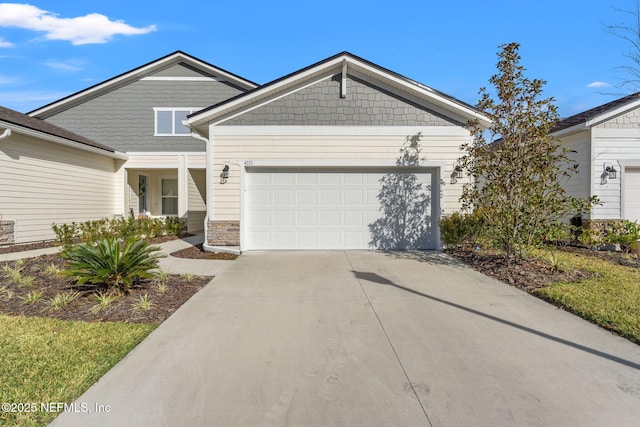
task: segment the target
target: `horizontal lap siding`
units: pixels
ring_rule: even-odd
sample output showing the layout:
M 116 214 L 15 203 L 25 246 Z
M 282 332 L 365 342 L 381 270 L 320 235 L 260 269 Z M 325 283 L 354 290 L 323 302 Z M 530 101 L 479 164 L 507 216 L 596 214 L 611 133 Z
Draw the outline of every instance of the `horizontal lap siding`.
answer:
M 569 165 L 578 164 L 578 173 L 571 176 L 569 180 L 565 183 L 564 187 L 569 195 L 581 198 L 589 198 L 590 188 L 591 147 L 590 132 L 586 131 L 563 138 L 562 143 L 562 147 L 572 150 L 568 155 L 570 161 Z
M 206 204 L 205 200 L 206 196 L 206 171 L 202 170 L 189 170 L 188 187 L 188 232 L 202 232 L 204 229 L 204 219 L 206 215 Z
M 640 137 L 635 137 L 624 129 L 596 129 L 594 133 L 594 151 L 592 184 L 595 192 L 603 205 L 594 207 L 592 218 L 597 219 L 618 219 L 622 217 L 621 206 L 621 167 L 619 162 L 640 162 Z M 618 171 L 618 176 L 616 180 L 609 179 L 606 184 L 601 184 L 601 175 L 605 164 L 614 166 Z
M 14 134 L 10 139 L 0 142 L 0 214 L 4 220 L 16 220 L 16 242 L 21 243 L 56 238 L 50 227 L 53 222 L 58 224 L 83 221 L 113 216 L 121 211 L 116 194 L 117 184 L 120 180 L 117 163 L 121 162 L 96 154 L 89 153 L 79 150 Z
M 214 136 L 214 216 L 216 220 L 240 220 L 240 167 L 237 161 L 252 160 L 288 160 L 295 164 L 298 159 L 302 165 L 305 161 L 328 161 L 332 160 L 361 162 L 385 160 L 392 161 L 396 160 L 408 134 L 393 136 L 372 135 L 368 136 L 276 136 Z M 459 147 L 469 137 L 435 136 L 423 136 L 420 142 L 423 156 L 428 161 L 446 161 L 442 187 L 444 213 L 450 213 L 459 209 L 459 197 L 465 179 L 461 179 L 457 184 L 450 184 L 450 177 L 456 160 L 461 154 Z M 218 177 L 226 161 L 230 166 L 230 178 L 226 184 L 220 185 Z

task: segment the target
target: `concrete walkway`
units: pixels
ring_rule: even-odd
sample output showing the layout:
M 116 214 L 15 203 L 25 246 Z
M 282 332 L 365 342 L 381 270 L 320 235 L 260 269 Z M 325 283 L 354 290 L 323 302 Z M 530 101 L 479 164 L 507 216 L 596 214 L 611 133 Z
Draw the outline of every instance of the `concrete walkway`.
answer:
M 167 257 L 159 260 L 159 266 L 161 270 L 173 274 L 183 274 L 188 273 L 196 275 L 210 276 L 214 276 L 232 263 L 232 261 L 220 260 L 192 259 L 178 258 L 169 255 L 172 253 L 196 245 L 204 241 L 204 234 L 196 235 L 174 240 L 159 244 L 153 245 L 161 247 L 161 251 L 159 251 Z M 5 261 L 14 261 L 19 259 L 35 257 L 43 255 L 56 253 L 60 251 L 60 247 L 46 248 L 12 253 L 0 254 L 0 262 Z
M 394 254 L 337 252 L 280 252 L 244 254 L 190 300 L 78 400 L 89 412 L 62 413 L 52 425 L 61 426 L 340 426 L 637 426 L 640 419 L 640 347 L 511 287 L 499 283 L 465 267 L 440 254 Z

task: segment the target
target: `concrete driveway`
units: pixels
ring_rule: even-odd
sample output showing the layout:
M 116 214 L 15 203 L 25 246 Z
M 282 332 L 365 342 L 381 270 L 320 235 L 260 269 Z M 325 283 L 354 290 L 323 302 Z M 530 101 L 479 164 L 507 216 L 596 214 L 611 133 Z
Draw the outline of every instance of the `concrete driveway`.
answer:
M 244 254 L 187 303 L 78 400 L 89 412 L 63 413 L 53 424 L 57 426 L 428 426 L 637 426 L 640 419 L 640 347 L 522 292 L 467 269 L 440 254 L 389 254 L 359 251 L 337 252 L 280 252 Z M 95 412 L 96 405 L 109 405 L 109 411 Z

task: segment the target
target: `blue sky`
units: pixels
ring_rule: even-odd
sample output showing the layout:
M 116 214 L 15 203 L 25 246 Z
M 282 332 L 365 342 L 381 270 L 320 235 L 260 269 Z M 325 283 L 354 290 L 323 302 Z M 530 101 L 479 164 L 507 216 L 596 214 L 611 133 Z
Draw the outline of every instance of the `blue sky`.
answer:
M 194 1 L 190 2 L 99 0 L 34 0 L 29 3 L 0 3 L 0 105 L 26 112 L 178 50 L 183 51 L 255 82 L 265 83 L 342 51 L 348 51 L 471 104 L 477 103 L 479 87 L 488 85 L 488 78 L 495 73 L 497 46 L 514 41 L 521 44 L 521 53 L 527 77 L 547 80 L 545 95 L 555 97 L 561 116 L 567 116 L 615 99 L 610 93 L 626 93 L 615 86 L 625 77 L 616 67 L 627 64 L 623 54 L 629 44 L 605 31 L 608 25 L 632 23 L 632 17 L 615 9 L 635 9 L 636 0 L 565 0 L 526 2 L 517 0 L 453 1 L 412 0 L 378 1 L 325 0 L 321 2 L 288 1 Z

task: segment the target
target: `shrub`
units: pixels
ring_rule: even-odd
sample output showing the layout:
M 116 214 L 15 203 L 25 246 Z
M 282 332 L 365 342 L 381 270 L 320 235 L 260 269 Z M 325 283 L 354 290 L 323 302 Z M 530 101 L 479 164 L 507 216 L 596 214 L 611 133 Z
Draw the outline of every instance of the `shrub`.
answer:
M 605 234 L 603 238 L 604 243 L 613 244 L 619 244 L 623 252 L 628 253 L 636 248 L 637 242 L 640 238 L 640 225 L 636 222 L 632 222 L 628 220 L 623 220 L 613 224 L 605 230 Z
M 54 223 L 51 227 L 56 235 L 56 242 L 57 242 L 64 247 L 70 246 L 78 241 L 80 237 L 79 227 L 74 221 L 70 224 L 64 224 L 58 225 Z
M 142 218 L 138 219 L 131 217 L 126 218 L 104 219 L 87 221 L 79 224 L 74 223 L 57 225 L 52 223 L 52 228 L 56 236 L 56 241 L 65 248 L 80 242 L 95 242 L 115 236 L 123 240 L 130 238 L 142 239 L 143 238 L 152 238 L 164 235 L 180 235 L 184 234 L 184 223 L 178 217 L 154 218 Z
M 114 288 L 121 292 L 127 293 L 132 285 L 136 280 L 153 277 L 151 270 L 158 268 L 158 259 L 165 256 L 155 253 L 161 248 L 149 246 L 145 241 L 128 238 L 122 243 L 115 236 L 90 244 L 86 243 L 70 247 L 62 252 L 61 256 L 68 261 L 64 274 L 75 278 L 79 284 L 89 283 Z
M 484 232 L 484 220 L 482 211 L 478 209 L 469 214 L 465 214 L 458 212 L 451 214 L 440 219 L 440 229 L 443 242 L 448 246 L 453 247 L 474 247 L 480 240 Z

